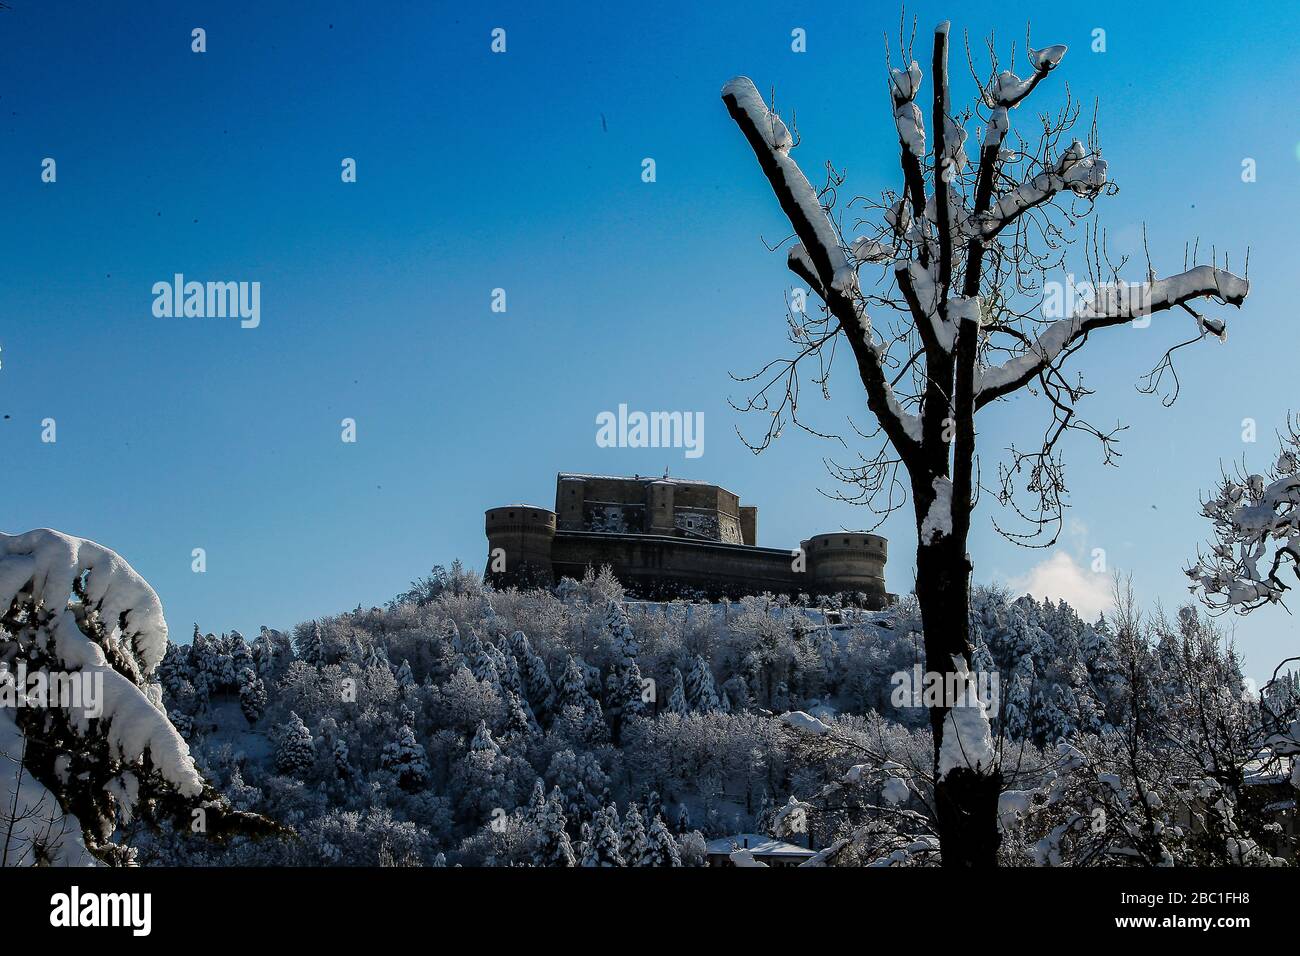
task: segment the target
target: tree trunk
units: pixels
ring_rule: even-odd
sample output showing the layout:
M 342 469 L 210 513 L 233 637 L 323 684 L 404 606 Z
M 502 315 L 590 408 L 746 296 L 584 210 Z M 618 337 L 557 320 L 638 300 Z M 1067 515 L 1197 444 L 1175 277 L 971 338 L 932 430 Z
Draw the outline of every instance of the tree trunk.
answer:
M 939 754 L 949 702 L 945 700 L 941 706 L 929 708 L 934 741 L 935 802 L 943 865 L 953 867 L 994 868 L 1000 839 L 997 824 L 997 805 L 1002 786 L 1001 774 L 959 769 L 951 771 L 941 781 L 938 777 Z M 916 592 L 922 617 L 927 672 L 944 675 L 953 671 L 953 658 L 960 656 L 970 666 L 971 650 L 969 639 L 969 589 L 971 566 L 965 550 L 965 536 L 941 535 L 932 543 L 918 544 Z

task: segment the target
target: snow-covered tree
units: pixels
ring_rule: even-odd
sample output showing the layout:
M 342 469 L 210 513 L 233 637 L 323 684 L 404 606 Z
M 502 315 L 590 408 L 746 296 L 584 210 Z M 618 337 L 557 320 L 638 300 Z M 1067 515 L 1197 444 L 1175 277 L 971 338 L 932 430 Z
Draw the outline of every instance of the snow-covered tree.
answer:
M 262 680 L 251 667 L 246 667 L 239 674 L 239 696 L 241 709 L 250 724 L 255 724 L 261 717 L 265 710 L 267 703 L 266 689 Z
M 971 109 L 960 111 L 951 103 L 948 73 L 949 26 L 945 21 L 934 30 L 929 128 L 921 108 L 922 70 L 900 36 L 902 63 L 888 78 L 904 185 L 844 220 L 866 223 L 862 236 L 845 236 L 840 214 L 831 214 L 843 180 L 833 173 L 822 192 L 812 186 L 791 155 L 798 140 L 745 77 L 726 83 L 721 96 L 752 149 L 796 237 L 787 265 L 822 302 L 821 311 L 793 308 L 789 320 L 796 357 L 772 362 L 753 377 L 759 389 L 750 406 L 768 414 L 768 429 L 755 450 L 766 448 L 789 420 L 805 428 L 797 403 L 800 368 L 810 362 L 829 367 L 826 349 L 845 337 L 882 440 L 877 452 L 859 452 L 857 463 L 832 470 L 853 487 L 852 497 L 885 513 L 901 506 L 910 491 L 918 536 L 915 589 L 923 621 L 926 670 L 964 682 L 971 661 L 968 540 L 975 497 L 976 415 L 1023 389 L 1044 399 L 1047 424 L 1041 444 L 1012 451 L 997 473 L 996 496 L 1030 521 L 1028 533 L 1006 531 L 1012 538 L 1045 534 L 1051 541 L 1059 528 L 1065 491 L 1060 438 L 1069 431 L 1092 435 L 1110 460 L 1115 435 L 1084 423 L 1074 406 L 1089 390 L 1062 370 L 1069 357 L 1104 330 L 1174 309 L 1189 315 L 1196 335 L 1223 335 L 1224 323 L 1193 308 L 1195 301 L 1208 298 L 1239 307 L 1249 293 L 1247 281 L 1213 262 L 1161 279 L 1148 260 L 1145 273 L 1128 281 L 1096 232 L 1084 232 L 1081 263 L 1066 257 L 1073 230 L 1095 199 L 1113 190 L 1095 139 L 1064 141 L 1079 111 L 1070 104 L 1031 136 L 1010 140 L 1012 114 L 1061 63 L 1066 47 L 1026 48 L 1030 72 L 1025 79 L 999 66 L 990 41 L 991 70 Z M 996 807 L 1003 781 L 992 754 L 977 746 L 989 733 L 983 709 L 963 694 L 967 706 L 930 708 L 936 796 L 945 865 L 993 865 L 999 840 Z M 973 163 L 966 152 L 969 121 L 984 127 Z M 1147 382 L 1154 389 L 1171 360 L 1171 348 Z M 944 749 L 965 757 L 943 766 Z
M 505 709 L 506 713 L 504 731 L 508 735 L 515 738 L 528 738 L 540 732 L 540 728 L 525 700 L 516 693 L 507 691 L 505 697 Z
M 639 863 L 643 866 L 666 867 L 680 867 L 682 863 L 677 842 L 660 816 L 656 815 L 652 819 L 647 838 L 647 845 Z
M 553 789 L 540 814 L 537 825 L 535 851 L 533 861 L 536 866 L 551 867 L 573 867 L 577 865 L 573 848 L 566 830 L 566 819 L 563 807 L 563 801 L 557 789 Z
M 401 664 L 393 676 L 403 693 L 408 693 L 410 689 L 416 686 L 412 668 L 410 664 L 409 660 L 403 659 Z
M 1285 578 L 1300 574 L 1300 417 L 1288 419 L 1286 435 L 1280 436 L 1277 459 L 1265 473 L 1238 473 L 1234 478 L 1224 474 L 1214 496 L 1203 502 L 1203 512 L 1213 525 L 1215 540 L 1207 553 L 1201 553 L 1187 572 L 1206 605 L 1216 612 L 1230 610 L 1243 616 L 1269 604 L 1280 604 L 1291 587 Z M 1292 689 L 1300 686 L 1296 676 L 1282 671 L 1284 666 L 1299 659 L 1294 657 L 1280 663 L 1260 693 L 1261 740 L 1256 741 L 1266 762 L 1291 761 L 1291 780 L 1300 787 L 1300 696 Z
M 612 664 L 607 681 L 607 711 L 611 727 L 617 740 L 623 724 L 644 714 L 643 680 L 638 661 L 639 646 L 622 603 L 612 600 L 606 603 L 604 627 L 610 643 Z
M 279 728 L 275 745 L 275 767 L 280 773 L 301 778 L 312 766 L 315 760 L 314 741 L 312 734 L 300 716 L 292 710 L 285 725 Z
M 547 796 L 543 779 L 539 776 L 535 781 L 531 794 L 525 808 L 525 819 L 528 824 L 535 827 L 539 825 L 543 813 L 546 807 Z
M 426 786 L 429 780 L 430 770 L 425 749 L 416 739 L 413 729 L 405 724 L 399 728 L 397 738 L 384 747 L 383 766 L 397 776 L 398 783 L 404 790 L 415 792 Z
M 642 866 L 642 859 L 647 849 L 647 836 L 643 818 L 636 803 L 632 803 L 625 812 L 620 840 L 620 855 L 627 866 Z
M 587 686 L 587 674 L 582 664 L 571 656 L 567 659 L 565 670 L 556 688 L 556 707 L 562 714 L 567 713 L 577 732 L 589 743 L 597 743 L 607 738 L 608 730 L 600 703 L 591 694 Z
M 580 864 L 584 867 L 620 867 L 625 865 L 620 852 L 620 840 L 619 827 L 616 809 L 612 805 L 597 813 L 591 822 L 592 834 Z
M 307 663 L 314 665 L 321 665 L 325 663 L 325 654 L 323 634 L 319 621 L 314 620 L 299 632 L 299 638 L 297 650 L 297 657 Z
M 1203 513 L 1212 523 L 1215 539 L 1208 550 L 1186 572 L 1209 605 L 1216 609 L 1230 609 L 1246 614 L 1262 606 L 1281 602 L 1290 585 L 1286 578 L 1300 576 L 1300 430 L 1300 416 L 1288 421 L 1287 434 L 1281 437 L 1276 460 L 1262 473 L 1224 474 L 1213 495 L 1203 502 Z
M 24 707 L 0 706 L 0 865 L 125 863 L 131 851 L 113 841 L 115 830 L 137 819 L 188 829 L 198 811 L 210 836 L 251 828 L 258 819 L 235 811 L 206 784 L 196 769 L 187 744 L 163 711 L 157 672 L 168 646 L 165 618 L 157 594 L 118 554 L 93 542 L 44 529 L 17 535 L 0 534 L 0 660 L 6 665 L 0 676 L 0 693 L 24 695 Z
M 294 654 L 291 638 L 282 632 L 263 626 L 250 648 L 250 653 L 257 676 L 265 682 L 278 679 L 292 662 Z
M 599 761 L 591 752 L 583 751 L 580 756 L 570 749 L 564 749 L 553 754 L 546 770 L 546 778 L 562 795 L 567 816 L 574 820 L 585 820 L 599 810 L 608 796 L 609 780 Z
M 519 781 L 519 771 L 513 759 L 503 751 L 484 722 L 480 722 L 467 752 L 453 770 L 453 786 L 458 799 L 458 809 L 463 817 L 476 821 L 490 818 L 498 810 L 509 810 L 515 807 Z
M 687 699 L 682 675 L 679 669 L 673 668 L 673 686 L 667 704 L 667 709 L 672 713 L 683 715 L 690 713 L 690 706 Z
M 554 708 L 555 702 L 555 689 L 543 659 L 534 652 L 527 637 L 522 631 L 516 630 L 508 640 L 511 652 L 518 664 L 525 697 L 535 717 L 540 721 L 548 720 Z
M 699 712 L 709 713 L 722 710 L 711 668 L 702 655 L 697 655 L 685 681 L 685 690 L 686 698 L 691 708 Z
M 604 627 L 607 637 L 610 642 L 614 665 L 619 666 L 637 661 L 639 656 L 639 646 L 625 608 L 621 601 L 610 600 L 606 604 L 604 619 Z
M 334 741 L 332 752 L 334 771 L 337 778 L 344 781 L 352 779 L 356 772 L 351 763 L 350 756 L 350 750 L 345 739 L 339 738 Z

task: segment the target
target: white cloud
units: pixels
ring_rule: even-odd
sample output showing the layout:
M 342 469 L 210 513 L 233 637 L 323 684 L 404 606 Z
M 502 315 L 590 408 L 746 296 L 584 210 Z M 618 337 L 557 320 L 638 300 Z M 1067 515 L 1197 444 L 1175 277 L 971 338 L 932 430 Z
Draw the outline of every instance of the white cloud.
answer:
M 1039 600 L 1049 598 L 1054 601 L 1064 600 L 1085 620 L 1091 621 L 1100 613 L 1112 608 L 1111 579 L 1107 574 L 1092 572 L 1080 566 L 1068 552 L 1059 550 L 1032 568 L 1023 576 L 1011 578 L 1008 583 L 1016 594 L 1029 594 Z

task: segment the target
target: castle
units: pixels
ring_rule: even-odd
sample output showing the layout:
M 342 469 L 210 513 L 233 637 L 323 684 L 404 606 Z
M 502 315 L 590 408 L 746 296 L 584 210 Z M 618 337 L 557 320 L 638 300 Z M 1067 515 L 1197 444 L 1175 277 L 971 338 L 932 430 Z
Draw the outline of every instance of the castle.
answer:
M 839 532 L 817 535 L 801 542 L 799 550 L 756 547 L 758 508 L 741 504 L 739 496 L 715 484 L 674 478 L 618 477 L 560 473 L 557 478 L 555 510 L 523 504 L 487 509 L 485 524 L 489 553 L 485 577 L 497 584 L 547 584 L 565 577 L 581 579 L 586 569 L 608 565 L 630 593 L 649 598 L 697 595 L 734 598 L 764 592 L 790 595 L 863 594 L 867 607 L 880 608 L 887 604 L 884 577 L 888 541 L 875 534 Z

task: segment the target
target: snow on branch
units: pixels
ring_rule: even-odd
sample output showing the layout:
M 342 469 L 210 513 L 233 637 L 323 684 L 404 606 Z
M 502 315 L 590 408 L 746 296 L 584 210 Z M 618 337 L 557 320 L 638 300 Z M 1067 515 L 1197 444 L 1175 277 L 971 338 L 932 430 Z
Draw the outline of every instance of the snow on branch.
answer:
M 976 377 L 976 404 L 978 408 L 1021 387 L 1048 368 L 1072 345 L 1094 330 L 1124 323 L 1136 318 L 1167 310 L 1199 298 L 1210 298 L 1239 307 L 1249 292 L 1249 281 L 1226 270 L 1207 265 L 1201 265 L 1177 275 L 1142 283 L 1119 282 L 1098 287 L 1091 302 L 1072 316 L 1049 322 L 1023 352 L 996 366 L 979 370 Z
M 890 88 L 893 101 L 895 122 L 901 145 L 919 161 L 924 159 L 926 152 L 926 137 L 922 113 L 914 100 L 921 86 L 922 72 L 914 59 L 907 70 L 891 69 Z
M 1281 439 L 1278 458 L 1266 474 L 1224 475 L 1213 497 L 1203 502 L 1202 513 L 1213 523 L 1215 542 L 1186 573 L 1211 608 L 1247 613 L 1262 606 L 1281 602 L 1290 586 L 1282 576 L 1289 566 L 1290 575 L 1300 578 L 1300 431 L 1300 418 L 1289 425 L 1288 434 Z
M 1050 72 L 1058 66 L 1067 49 L 1064 45 L 1055 45 L 1040 51 L 1030 51 L 1034 72 L 1027 78 L 1023 79 L 1010 70 L 1002 71 L 992 78 L 982 91 L 982 98 L 986 106 L 991 110 L 983 142 L 985 148 L 999 148 L 1010 129 L 1009 110 L 1016 107 L 1031 94 L 1039 82 Z
M 852 268 L 835 231 L 821 204 L 817 193 L 789 154 L 793 140 L 784 122 L 770 110 L 749 77 L 736 77 L 723 86 L 722 96 L 730 112 L 754 149 L 782 205 L 817 272 L 823 286 L 829 289 L 842 287 L 836 281 L 844 282 L 843 272 Z
M 797 731 L 816 736 L 832 733 L 832 728 L 817 718 L 802 711 L 794 711 L 783 714 L 780 719 L 782 723 Z
M 5 633 L 16 612 L 28 628 L 36 624 L 52 637 L 51 646 L 38 648 L 53 669 L 92 674 L 103 685 L 97 713 L 90 713 L 85 705 L 67 707 L 71 730 L 83 736 L 105 731 L 112 756 L 130 766 L 145 758 L 184 797 L 198 797 L 203 791 L 203 780 L 195 769 L 188 746 L 161 709 L 161 690 L 152 677 L 167 648 L 167 628 L 157 594 L 118 554 L 95 543 L 45 528 L 18 535 L 0 534 L 0 617 L 7 620 L 0 641 L 17 640 Z
M 989 210 L 980 216 L 980 232 L 985 239 L 991 239 L 1020 216 L 1026 210 L 1042 204 L 1067 189 L 1079 197 L 1095 198 L 1107 183 L 1107 164 L 1098 154 L 1088 154 L 1077 138 L 1052 166 L 1010 191 L 1001 195 Z
M 870 408 L 900 454 L 909 454 L 918 443 L 921 432 L 919 420 L 900 405 L 885 375 L 881 348 L 873 341 L 871 323 L 858 291 L 857 260 L 847 252 L 817 193 L 789 153 L 794 143 L 786 125 L 769 109 L 749 77 L 735 77 L 722 88 L 722 97 L 730 114 L 745 135 L 796 234 L 800 244 L 789 253 L 789 266 L 819 293 L 850 341 L 868 394 Z

